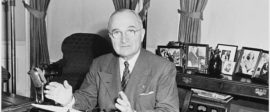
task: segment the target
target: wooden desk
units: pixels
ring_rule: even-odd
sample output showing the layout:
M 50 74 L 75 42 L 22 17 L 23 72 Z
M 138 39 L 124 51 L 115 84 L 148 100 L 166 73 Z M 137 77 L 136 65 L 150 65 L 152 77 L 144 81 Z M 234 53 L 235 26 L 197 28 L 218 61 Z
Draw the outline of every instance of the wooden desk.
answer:
M 268 110 L 268 101 L 269 97 L 268 94 L 269 92 L 268 85 L 257 84 L 255 83 L 240 82 L 239 78 L 232 78 L 232 80 L 227 80 L 218 78 L 214 78 L 197 74 L 188 74 L 178 73 L 177 78 L 177 83 L 179 88 L 183 88 L 189 91 L 190 91 L 191 88 L 195 88 L 214 92 L 232 95 L 235 100 L 231 103 L 235 103 L 240 102 L 243 104 L 244 101 L 247 104 L 251 104 L 255 105 L 259 108 L 264 110 Z M 184 107 L 182 108 L 186 108 L 188 107 Z
M 29 98 L 23 96 L 17 95 L 13 95 L 6 93 L 2 93 L 2 102 L 1 106 L 2 104 L 1 112 L 29 112 L 31 108 L 32 108 L 31 103 L 34 103 L 32 102 L 34 101 Z
M 177 82 L 179 86 L 183 86 L 188 87 L 201 89 L 211 91 L 222 93 L 231 94 L 235 95 L 242 96 L 259 99 L 268 100 L 268 94 L 269 90 L 267 85 L 263 85 L 252 83 L 247 83 L 234 80 L 227 80 L 215 78 L 212 78 L 204 76 L 188 74 L 181 74 L 177 75 Z

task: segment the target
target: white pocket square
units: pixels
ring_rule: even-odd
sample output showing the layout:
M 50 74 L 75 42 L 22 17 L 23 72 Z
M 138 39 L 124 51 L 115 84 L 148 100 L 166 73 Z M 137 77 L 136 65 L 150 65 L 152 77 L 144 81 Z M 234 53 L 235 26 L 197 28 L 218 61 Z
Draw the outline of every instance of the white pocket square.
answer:
M 139 95 L 149 95 L 154 93 L 154 91 L 151 91 L 147 93 L 142 93 Z

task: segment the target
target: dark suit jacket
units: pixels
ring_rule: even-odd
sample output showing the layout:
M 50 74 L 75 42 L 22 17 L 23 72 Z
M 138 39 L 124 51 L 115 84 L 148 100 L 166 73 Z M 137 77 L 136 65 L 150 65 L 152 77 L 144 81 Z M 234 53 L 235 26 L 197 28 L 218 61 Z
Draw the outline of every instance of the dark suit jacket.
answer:
M 141 48 L 141 51 L 133 70 L 125 92 L 131 104 L 132 108 L 139 112 L 150 112 L 154 111 L 163 112 L 179 112 L 179 105 L 178 92 L 176 82 L 176 69 L 174 64 Z M 94 60 L 89 72 L 86 77 L 80 89 L 74 93 L 75 101 L 74 108 L 80 110 L 92 110 L 97 104 L 101 111 L 110 111 L 115 109 L 115 101 L 118 96 L 118 93 L 121 89 L 121 84 L 119 68 L 119 60 L 117 56 L 113 54 L 109 54 L 99 57 Z

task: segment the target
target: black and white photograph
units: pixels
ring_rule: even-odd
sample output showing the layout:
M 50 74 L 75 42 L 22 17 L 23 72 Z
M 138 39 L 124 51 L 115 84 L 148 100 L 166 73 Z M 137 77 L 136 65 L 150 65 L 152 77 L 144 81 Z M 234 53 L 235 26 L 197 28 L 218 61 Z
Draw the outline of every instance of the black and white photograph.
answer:
M 160 56 L 162 56 L 162 57 L 167 59 L 168 60 L 172 62 L 178 67 L 182 66 L 181 50 L 180 47 L 162 46 L 158 46 L 158 51 Z
M 234 45 L 222 44 L 218 44 L 217 46 L 217 50 L 218 48 L 220 52 L 219 54 L 223 63 L 226 61 L 234 61 L 235 59 L 236 53 L 238 46 Z
M 208 65 L 208 45 L 204 44 L 188 44 L 187 47 L 187 65 L 186 63 L 187 69 L 196 69 L 200 71 L 206 70 Z
M 200 111 L 211 112 L 269 112 L 269 85 L 266 80 L 261 83 L 260 79 L 268 79 L 269 54 L 263 54 L 269 50 L 270 19 L 270 0 L 1 0 L 1 32 L 1 48 L 1 105 L 0 112 L 90 112 L 196 112 Z M 194 95 L 190 89 L 194 88 L 213 93 L 216 97 L 210 97 Z M 223 93 L 231 98 L 220 99 Z
M 267 51 L 263 51 L 260 57 L 259 62 L 254 75 L 253 77 L 266 77 L 264 78 L 268 77 L 269 73 L 269 52 Z
M 257 66 L 261 52 L 261 49 L 251 48 L 247 47 L 243 47 L 241 51 L 240 59 L 238 60 L 237 71 L 237 72 L 248 75 L 252 76 L 255 72 L 257 70 L 255 70 Z
M 235 68 L 235 64 L 237 63 L 230 61 L 225 61 L 222 67 L 222 73 L 225 74 L 229 75 L 233 75 L 234 70 Z

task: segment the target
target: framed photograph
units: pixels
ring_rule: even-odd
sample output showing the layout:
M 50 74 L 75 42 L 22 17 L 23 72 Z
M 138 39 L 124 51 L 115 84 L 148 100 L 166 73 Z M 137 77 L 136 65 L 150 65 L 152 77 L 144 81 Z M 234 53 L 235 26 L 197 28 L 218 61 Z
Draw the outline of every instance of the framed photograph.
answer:
M 260 77 L 263 77 L 263 75 L 268 75 L 269 71 L 269 51 L 267 51 L 263 50 L 259 60 L 258 65 L 254 74 L 253 77 L 258 77 L 256 78 Z
M 158 46 L 158 52 L 157 54 L 164 58 L 165 58 L 170 61 L 174 63 L 176 66 L 177 67 L 181 67 L 182 65 L 181 51 L 180 47 L 174 46 Z
M 237 73 L 241 73 L 247 75 L 253 76 L 254 72 L 255 74 L 255 70 L 257 67 L 257 63 L 258 65 L 259 58 L 261 54 L 262 50 L 260 49 L 253 48 L 243 47 L 240 53 L 240 56 L 238 60 L 237 65 L 236 71 Z
M 238 48 L 238 46 L 234 45 L 220 44 L 218 44 L 217 46 L 217 50 L 218 48 L 220 52 L 220 54 L 219 54 L 223 63 L 226 61 L 232 61 L 232 62 L 234 61 L 236 56 L 236 52 Z
M 223 74 L 232 75 L 234 71 L 236 62 L 230 61 L 225 61 L 222 67 L 222 72 Z
M 209 47 L 208 44 L 187 44 L 186 48 L 187 52 L 186 50 L 187 59 L 186 64 L 186 69 L 192 69 L 196 70 L 200 73 L 205 73 L 207 72 L 208 64 L 208 55 L 209 55 L 208 51 Z

